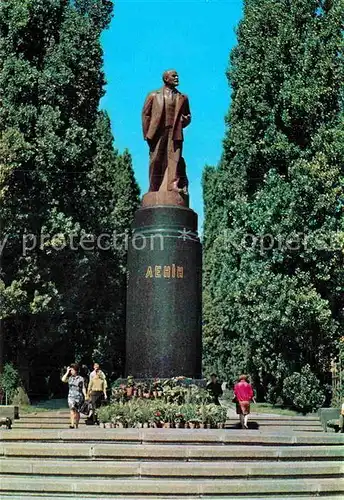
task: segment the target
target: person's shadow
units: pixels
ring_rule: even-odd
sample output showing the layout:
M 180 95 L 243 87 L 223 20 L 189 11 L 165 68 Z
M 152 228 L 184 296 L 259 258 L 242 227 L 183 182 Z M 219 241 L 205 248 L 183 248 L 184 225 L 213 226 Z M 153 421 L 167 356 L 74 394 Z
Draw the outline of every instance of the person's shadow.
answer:
M 258 422 L 252 421 L 248 421 L 248 430 L 257 430 L 259 429 L 259 425 Z M 225 428 L 228 429 L 242 429 L 240 422 L 238 421 L 239 422 L 228 424 L 226 424 Z

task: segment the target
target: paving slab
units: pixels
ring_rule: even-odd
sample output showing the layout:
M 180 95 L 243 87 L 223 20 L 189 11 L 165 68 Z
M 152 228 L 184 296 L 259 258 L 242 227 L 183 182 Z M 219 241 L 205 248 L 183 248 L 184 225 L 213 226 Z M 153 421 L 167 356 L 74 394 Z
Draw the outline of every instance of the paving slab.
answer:
M 275 500 L 312 499 L 321 496 L 329 500 L 344 500 L 344 435 L 322 433 L 318 417 L 285 417 L 273 415 L 251 415 L 251 425 L 259 427 L 246 430 L 236 428 L 238 420 L 234 414 L 226 423 L 235 427 L 222 430 L 139 429 L 104 429 L 83 425 L 77 430 L 67 429 L 69 415 L 67 410 L 25 415 L 11 431 L 0 430 L 0 497 L 24 500 L 53 499 L 99 500 L 128 499 L 134 500 L 193 499 L 268 499 Z
M 90 426 L 85 426 L 78 429 L 24 429 L 0 430 L 0 441 L 64 441 L 68 442 L 93 441 L 111 441 L 144 443 L 148 442 L 175 443 L 181 442 L 189 444 L 206 443 L 239 443 L 252 445 L 265 443 L 270 444 L 288 444 L 292 445 L 299 444 L 307 444 L 311 445 L 320 444 L 326 445 L 331 444 L 344 444 L 344 434 L 301 432 L 296 433 L 291 430 L 284 432 L 278 431 L 262 432 L 258 430 L 251 430 L 235 429 L 231 430 L 189 429 L 106 429 Z
M 339 494 L 344 494 L 344 479 L 300 479 L 283 479 L 273 480 L 267 479 L 247 480 L 191 480 L 187 481 L 175 479 L 139 479 L 135 480 L 117 479 L 81 479 L 69 478 L 56 480 L 56 479 L 41 478 L 0 476 L 0 492 L 43 492 L 47 494 L 56 493 L 87 494 L 91 491 L 95 494 L 101 495 L 106 494 L 147 495 L 167 495 L 173 492 L 177 495 L 211 495 L 236 494 L 253 495 L 286 494 L 292 491 L 294 494 L 320 494 L 324 492 Z
M 231 494 L 229 496 L 225 495 L 218 496 L 198 495 L 186 496 L 182 494 L 177 496 L 167 495 L 169 496 L 161 495 L 157 496 L 145 495 L 144 500 L 193 500 L 197 499 L 208 500 L 240 500 L 247 499 L 247 496 L 242 496 L 238 497 Z M 264 496 L 251 496 L 250 494 L 249 500 L 261 500 L 267 498 L 270 500 L 312 500 L 319 499 L 319 495 L 315 494 L 311 496 L 306 495 L 298 496 L 273 496 L 269 495 L 268 498 L 264 493 Z M 91 496 L 88 495 L 76 496 L 76 494 L 70 495 L 64 495 L 62 496 L 58 494 L 50 493 L 49 500 L 67 500 L 65 499 L 74 500 L 99 500 L 99 495 Z M 45 494 L 34 494 L 26 493 L 19 496 L 11 494 L 3 493 L 1 498 L 5 499 L 9 498 L 12 500 L 38 500 L 47 499 Z M 121 500 L 130 498 L 130 500 L 143 500 L 142 497 L 124 495 L 104 496 L 102 495 L 101 500 Z M 343 496 L 326 495 L 323 499 L 330 500 L 343 500 Z
M 143 477 L 198 478 L 253 477 L 304 477 L 311 476 L 319 478 L 323 476 L 344 476 L 344 463 L 337 461 L 320 461 L 296 463 L 292 462 L 287 463 L 279 462 L 244 462 L 220 461 L 212 462 L 202 461 L 184 462 L 166 461 L 162 462 L 152 461 L 148 462 L 142 461 L 112 461 L 59 460 L 51 460 L 43 461 L 38 459 L 34 460 L 12 459 L 0 459 L 0 470 L 2 474 L 19 474 L 67 476 L 112 476 L 117 477 L 130 476 Z
M 232 444 L 224 445 L 197 445 L 187 446 L 183 444 L 149 444 L 135 445 L 112 443 L 74 443 L 70 445 L 63 443 L 45 443 L 35 442 L 13 443 L 9 442 L 0 444 L 0 456 L 5 457 L 75 458 L 96 459 L 110 458 L 115 459 L 154 459 L 197 460 L 259 460 L 263 459 L 270 460 L 344 460 L 344 445 L 331 446 L 327 445 L 301 446 L 244 446 Z

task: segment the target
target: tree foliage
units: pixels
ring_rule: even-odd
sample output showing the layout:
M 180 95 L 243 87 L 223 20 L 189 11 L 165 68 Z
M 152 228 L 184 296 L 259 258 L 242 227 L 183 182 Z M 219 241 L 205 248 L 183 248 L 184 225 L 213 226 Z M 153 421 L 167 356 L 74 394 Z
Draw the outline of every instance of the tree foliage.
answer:
M 301 373 L 295 372 L 284 379 L 282 394 L 284 398 L 285 404 L 290 406 L 296 410 L 305 413 L 315 411 L 322 406 L 325 400 L 325 396 L 320 384 L 319 381 L 311 370 L 309 365 L 307 364 L 301 368 Z
M 99 109 L 99 102 L 104 93 L 103 54 L 100 39 L 102 31 L 109 25 L 113 6 L 110 0 L 9 0 L 0 4 L 0 201 L 1 238 L 0 315 L 5 336 L 7 357 L 19 363 L 25 358 L 34 365 L 40 352 L 40 364 L 54 366 L 72 361 L 73 356 L 89 361 L 105 338 L 109 344 L 102 347 L 103 361 L 121 363 L 124 349 L 115 352 L 115 347 L 123 345 L 124 325 L 125 251 L 112 245 L 108 250 L 102 250 L 96 241 L 100 234 L 127 230 L 138 201 L 138 188 L 134 178 L 129 153 L 120 154 L 114 149 L 109 117 Z
M 344 246 L 343 219 L 344 118 L 343 107 L 344 45 L 343 38 L 344 0 L 325 2 L 314 0 L 246 0 L 243 19 L 237 30 L 238 43 L 231 53 L 228 77 L 232 90 L 232 102 L 227 118 L 227 127 L 222 158 L 218 167 L 206 167 L 203 178 L 205 206 L 204 336 L 206 368 L 217 370 L 230 381 L 234 381 L 240 371 L 250 371 L 260 395 L 273 401 L 281 394 L 284 378 L 308 364 L 322 383 L 326 381 L 330 360 L 335 351 L 335 340 L 343 323 L 343 254 Z

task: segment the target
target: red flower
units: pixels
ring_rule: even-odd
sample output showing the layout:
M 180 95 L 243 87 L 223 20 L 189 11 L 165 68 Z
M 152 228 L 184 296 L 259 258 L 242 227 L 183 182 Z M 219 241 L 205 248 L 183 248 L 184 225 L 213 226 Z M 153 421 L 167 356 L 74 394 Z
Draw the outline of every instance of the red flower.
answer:
M 156 412 L 156 416 L 161 416 L 161 413 L 160 412 Z

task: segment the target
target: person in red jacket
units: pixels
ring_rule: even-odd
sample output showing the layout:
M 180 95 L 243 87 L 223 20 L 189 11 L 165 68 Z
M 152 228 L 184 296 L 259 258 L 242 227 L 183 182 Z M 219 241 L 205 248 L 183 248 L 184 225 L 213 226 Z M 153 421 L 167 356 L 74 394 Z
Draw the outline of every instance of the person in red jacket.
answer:
M 247 375 L 240 375 L 239 380 L 234 387 L 234 391 L 236 406 L 236 410 L 239 417 L 242 428 L 248 428 L 248 416 L 250 412 L 250 403 L 252 399 L 254 402 L 254 395 L 252 385 L 248 381 Z

